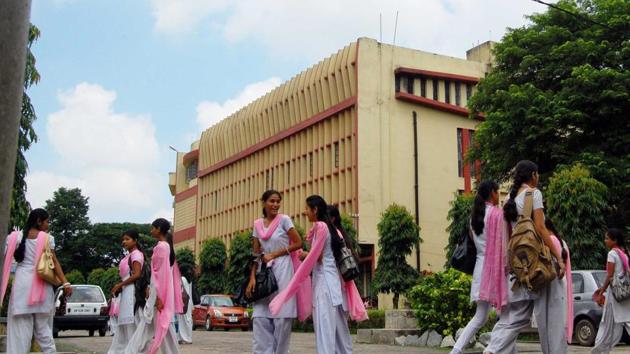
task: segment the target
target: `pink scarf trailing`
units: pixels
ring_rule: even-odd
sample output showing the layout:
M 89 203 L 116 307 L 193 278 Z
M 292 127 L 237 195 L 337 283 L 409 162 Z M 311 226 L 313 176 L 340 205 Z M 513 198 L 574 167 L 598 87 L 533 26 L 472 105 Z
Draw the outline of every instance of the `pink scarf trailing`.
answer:
M 368 315 L 364 304 L 354 280 L 346 281 L 340 276 L 340 280 L 341 280 L 345 289 L 349 314 L 350 318 L 358 322 L 364 321 L 368 319 Z M 343 239 L 343 236 L 339 230 L 337 230 L 339 237 Z
M 300 284 L 296 292 L 296 303 L 298 318 L 300 321 L 304 321 L 311 315 L 312 308 L 311 280 L 309 274 L 302 284 Z M 264 219 L 257 219 L 254 223 L 257 233 L 261 239 L 266 240 L 270 239 L 279 225 L 284 215 L 278 214 L 271 222 L 266 233 L 264 231 Z M 294 272 L 294 276 L 302 263 L 299 258 L 302 251 L 303 250 L 299 249 L 290 253 Z M 289 247 L 291 246 L 292 242 L 289 236 Z
M 574 310 L 573 303 L 573 296 L 572 279 L 571 266 L 570 255 L 568 247 L 565 248 L 567 255 L 567 260 L 565 266 L 565 274 L 564 279 L 566 279 L 567 303 L 567 313 L 566 326 L 565 326 L 567 342 L 570 344 L 571 342 L 573 331 Z M 561 242 L 555 235 L 551 234 L 551 239 L 558 253 L 562 254 L 562 247 Z M 558 281 L 562 281 L 560 278 Z
M 615 250 L 617 254 L 620 258 L 625 272 L 630 270 L 629 260 L 628 257 L 625 252 L 618 247 L 614 247 L 613 250 Z
M 323 251 L 326 239 L 329 234 L 328 228 L 326 224 L 322 222 L 315 222 L 307 237 L 307 241 L 311 244 L 311 249 L 308 255 L 297 271 L 287 287 L 272 300 L 269 306 L 271 313 L 275 315 L 279 313 L 282 305 L 289 301 L 290 298 L 295 295 L 302 285 L 307 279 Z M 353 320 L 360 321 L 367 319 L 367 313 L 354 282 L 353 281 L 351 286 L 346 283 L 349 311 L 350 316 Z M 300 318 L 302 321 L 310 316 L 312 309 L 309 309 L 309 313 L 304 319 Z
M 507 226 L 503 217 L 503 210 L 495 206 L 488 209 L 487 225 L 485 225 L 486 234 L 487 238 L 486 243 L 486 249 L 480 286 L 479 299 L 487 302 L 493 306 L 499 311 L 508 304 L 508 288 L 506 280 L 507 274 Z
M 149 354 L 155 354 L 159 349 L 161 344 L 169 329 L 170 324 L 174 314 L 183 312 L 183 304 L 181 290 L 181 275 L 176 262 L 171 269 L 170 262 L 170 247 L 167 242 L 159 241 L 153 250 L 153 255 L 151 261 L 151 282 L 156 289 L 157 297 L 162 301 L 164 308 L 156 314 L 155 332 L 152 344 L 149 350 Z
M 45 232 L 41 231 L 38 234 L 36 248 L 32 283 L 29 294 L 29 298 L 28 304 L 33 305 L 40 304 L 44 302 L 46 298 L 46 289 L 47 283 L 37 275 L 37 264 L 44 250 L 48 236 Z M 17 247 L 17 242 L 20 235 L 20 231 L 14 231 L 9 236 L 7 249 L 5 255 L 5 259 L 3 267 L 3 272 L 2 287 L 0 297 L 0 307 L 5 296 L 12 263 L 14 257 L 14 253 Z

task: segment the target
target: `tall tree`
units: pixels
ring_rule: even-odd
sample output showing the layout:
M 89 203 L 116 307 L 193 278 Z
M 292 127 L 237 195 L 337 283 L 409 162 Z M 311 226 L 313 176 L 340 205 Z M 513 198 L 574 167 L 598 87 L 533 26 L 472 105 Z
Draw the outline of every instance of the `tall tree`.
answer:
M 85 238 L 81 240 L 81 246 L 87 256 L 86 260 L 89 264 L 89 268 L 86 264 L 87 271 L 97 268 L 106 268 L 118 266 L 118 262 L 124 257 L 124 250 L 122 246 L 122 236 L 124 232 L 131 229 L 135 229 L 140 233 L 139 244 L 146 256 L 150 258 L 152 249 L 157 242 L 150 234 L 151 224 L 123 223 L 94 223 Z
M 475 136 L 476 144 L 467 158 L 484 160 L 483 177 L 506 181 L 511 170 L 519 160 L 526 158 L 538 162 L 544 183 L 558 165 L 570 165 L 579 161 L 590 169 L 594 177 L 610 188 L 609 202 L 612 206 L 607 222 L 614 224 L 630 223 L 630 150 L 630 40 L 630 2 L 621 0 L 559 0 L 556 5 L 576 15 L 552 8 L 543 13 L 530 16 L 531 23 L 523 27 L 510 30 L 495 48 L 496 62 L 493 69 L 480 83 L 470 103 L 471 112 L 485 112 L 485 121 L 481 123 Z
M 89 198 L 82 195 L 80 188 L 69 189 L 62 187 L 53 193 L 53 199 L 46 201 L 46 208 L 50 215 L 50 224 L 49 231 L 51 235 L 55 237 L 56 249 L 57 258 L 65 271 L 80 270 L 83 274 L 87 274 L 93 268 L 90 259 L 90 255 L 86 253 L 86 249 L 85 245 L 91 228 L 90 221 L 87 214 L 89 209 L 88 202 Z
M 227 258 L 226 247 L 224 243 L 220 239 L 212 238 L 203 242 L 201 252 L 199 257 L 201 274 L 199 281 L 199 289 L 204 293 L 213 293 L 218 294 L 223 293 L 226 282 L 226 273 L 225 271 Z
M 251 230 L 236 234 L 236 237 L 232 240 L 229 255 L 229 264 L 226 288 L 226 292 L 230 294 L 237 294 L 239 289 L 245 279 L 249 276 L 249 272 L 252 255 L 252 243 L 251 238 L 252 234 Z
M 37 84 L 40 79 L 40 75 L 35 66 L 36 62 L 35 58 L 31 50 L 32 45 L 40 37 L 40 32 L 38 28 L 31 24 L 29 32 L 27 49 L 22 107 L 18 137 L 18 148 L 15 167 L 14 178 L 12 193 L 10 220 L 9 227 L 24 225 L 27 217 L 30 211 L 30 205 L 26 198 L 26 193 L 27 187 L 25 179 L 28 169 L 28 165 L 24 154 L 38 138 L 33 126 L 37 117 L 33 106 L 27 91 L 33 84 Z
M 383 293 L 393 293 L 393 305 L 394 309 L 398 309 L 399 295 L 405 292 L 413 286 L 418 279 L 419 273 L 407 263 L 406 257 L 410 255 L 414 246 L 419 240 L 419 227 L 417 226 L 413 217 L 405 207 L 399 205 L 393 204 L 386 209 L 382 216 L 381 220 L 377 225 L 379 236 L 379 253 L 377 267 L 373 283 L 374 290 Z
M 186 247 L 187 248 L 181 248 L 176 251 L 176 258 L 181 274 L 190 282 L 196 282 L 195 275 L 195 258 L 193 252 L 190 248 Z

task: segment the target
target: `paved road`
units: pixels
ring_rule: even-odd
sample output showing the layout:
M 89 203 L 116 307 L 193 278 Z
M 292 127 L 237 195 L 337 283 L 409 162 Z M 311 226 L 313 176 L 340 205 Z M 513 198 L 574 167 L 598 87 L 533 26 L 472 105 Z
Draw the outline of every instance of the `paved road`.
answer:
M 232 331 L 228 332 L 220 331 L 209 332 L 198 330 L 193 333 L 194 344 L 181 346 L 181 354 L 236 353 L 251 353 L 251 332 Z M 86 331 L 60 332 L 60 336 L 57 340 L 59 351 L 76 351 L 82 353 L 106 353 L 112 337 L 88 337 Z M 430 348 L 404 347 L 395 346 L 362 344 L 354 343 L 354 352 L 358 354 L 384 354 L 393 352 L 403 354 L 419 354 L 444 353 L 449 351 Z M 315 353 L 314 335 L 310 333 L 293 333 L 291 343 L 291 352 L 303 354 Z M 540 353 L 539 345 L 530 343 L 519 343 L 518 348 L 519 353 Z M 570 353 L 590 353 L 590 348 L 571 346 Z M 630 346 L 619 346 L 613 353 L 628 353 Z

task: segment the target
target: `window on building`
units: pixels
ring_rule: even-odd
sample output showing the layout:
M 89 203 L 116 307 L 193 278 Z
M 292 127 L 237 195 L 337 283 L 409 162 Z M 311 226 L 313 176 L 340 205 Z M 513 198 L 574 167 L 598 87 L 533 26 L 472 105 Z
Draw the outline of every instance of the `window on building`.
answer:
M 426 97 L 426 77 L 425 79 L 424 77 L 420 79 L 420 87 L 421 95 L 422 97 Z
M 196 178 L 197 178 L 198 168 L 198 163 L 197 161 L 193 161 L 186 169 L 186 183 L 188 183 L 192 180 Z
M 460 82 L 456 82 L 455 85 L 455 103 L 457 106 L 461 106 L 461 84 Z
M 459 178 L 464 176 L 463 169 L 463 161 L 464 157 L 463 144 L 463 129 L 459 128 L 457 130 L 457 148 L 458 170 L 458 174 Z
M 267 170 L 265 172 L 265 187 L 266 189 L 270 189 L 270 172 L 271 171 Z
M 409 94 L 413 94 L 414 92 L 414 81 L 415 81 L 413 77 L 407 77 L 407 91 Z
M 400 92 L 401 83 L 401 79 L 403 79 L 399 76 L 396 76 L 395 79 L 395 91 L 396 93 Z
M 335 142 L 334 145 L 334 167 L 337 168 L 339 167 L 339 142 Z
M 445 88 L 445 103 L 451 104 L 450 103 L 450 88 L 451 84 L 450 81 L 446 81 L 444 82 Z
M 291 183 L 291 161 L 288 161 L 286 165 L 287 177 L 287 184 L 290 185 Z
M 433 100 L 436 100 L 436 102 L 439 98 L 438 92 L 439 86 L 439 82 L 437 79 L 433 79 L 432 81 L 433 95 Z
M 269 189 L 274 189 L 274 172 L 275 168 L 272 168 L 270 171 L 270 182 Z
M 313 177 L 313 167 L 314 169 L 313 162 L 313 152 L 309 153 L 309 173 L 310 177 Z
M 472 95 L 472 84 L 468 83 L 466 85 L 466 96 L 467 102 L 469 101 Z

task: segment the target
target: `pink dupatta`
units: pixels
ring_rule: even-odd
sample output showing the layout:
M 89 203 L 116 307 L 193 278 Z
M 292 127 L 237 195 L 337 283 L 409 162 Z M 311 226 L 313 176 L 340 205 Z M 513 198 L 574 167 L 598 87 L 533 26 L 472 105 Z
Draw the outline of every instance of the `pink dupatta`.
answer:
M 308 255 L 296 272 L 286 289 L 279 293 L 271 302 L 269 307 L 272 314 L 278 314 L 283 304 L 287 302 L 299 289 L 307 279 L 320 256 L 322 252 L 329 233 L 327 225 L 322 222 L 315 222 L 307 237 L 307 241 L 311 243 L 311 249 Z M 349 310 L 349 314 L 353 320 L 360 321 L 367 319 L 367 314 L 357 289 L 353 281 L 351 285 L 346 284 L 347 293 Z M 309 313 L 304 319 L 310 316 L 311 309 L 309 309 Z
M 312 308 L 311 280 L 309 274 L 302 284 L 300 284 L 296 292 L 296 303 L 298 318 L 300 321 L 304 321 L 311 315 Z M 264 240 L 268 240 L 273 234 L 279 225 L 284 215 L 278 214 L 272 221 L 269 226 L 267 232 L 264 232 L 264 219 L 258 219 L 254 222 L 254 226 L 259 237 Z M 290 253 L 294 272 L 294 276 L 298 269 L 302 263 L 299 258 L 299 256 L 302 250 L 299 249 Z M 293 243 L 289 237 L 289 247 Z
M 630 271 L 629 259 L 625 252 L 618 247 L 614 247 L 613 250 L 615 250 L 615 251 L 620 258 L 624 269 L 624 271 Z
M 568 247 L 566 248 L 567 256 L 567 260 L 565 266 L 565 273 L 567 297 L 567 315 L 565 328 L 567 341 L 570 344 L 572 340 L 574 315 L 573 296 L 572 278 L 571 267 L 570 255 Z M 560 240 L 555 235 L 551 234 L 551 239 L 557 251 L 561 254 L 562 250 L 562 245 Z M 556 280 L 561 281 L 561 278 Z
M 40 304 L 44 302 L 46 298 L 46 289 L 47 283 L 37 275 L 37 264 L 44 250 L 48 236 L 44 231 L 39 231 L 36 241 L 37 240 L 33 273 L 33 277 L 28 299 L 28 304 L 33 305 Z M 12 263 L 14 257 L 14 253 L 17 247 L 17 242 L 20 232 L 18 231 L 13 231 L 8 238 L 8 245 L 5 254 L 5 259 L 3 267 L 3 277 L 1 286 L 0 303 L 0 307 L 5 296 Z
M 155 332 L 152 344 L 149 350 L 149 354 L 155 354 L 159 349 L 165 336 L 168 332 L 171 321 L 175 313 L 181 313 L 183 309 L 183 304 L 181 296 L 181 276 L 177 264 L 175 263 L 172 270 L 170 264 L 170 247 L 167 242 L 161 241 L 154 247 L 151 262 L 152 277 L 151 282 L 156 288 L 157 297 L 162 301 L 164 308 L 160 311 L 158 311 L 155 323 Z
M 487 302 L 493 306 L 499 311 L 507 305 L 508 301 L 508 288 L 506 279 L 507 273 L 507 227 L 503 217 L 503 211 L 499 208 L 493 205 L 488 211 L 489 213 L 485 227 L 487 239 L 486 242 L 486 248 L 479 294 L 479 299 Z

